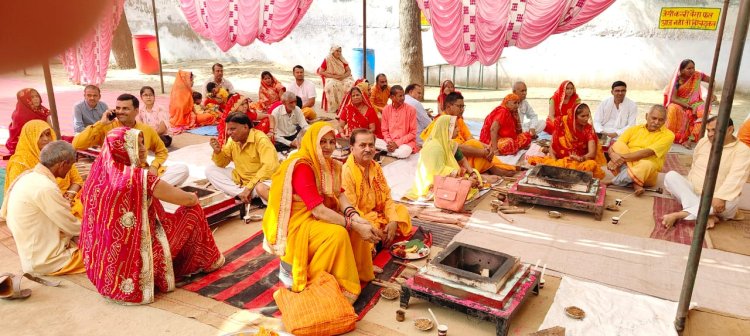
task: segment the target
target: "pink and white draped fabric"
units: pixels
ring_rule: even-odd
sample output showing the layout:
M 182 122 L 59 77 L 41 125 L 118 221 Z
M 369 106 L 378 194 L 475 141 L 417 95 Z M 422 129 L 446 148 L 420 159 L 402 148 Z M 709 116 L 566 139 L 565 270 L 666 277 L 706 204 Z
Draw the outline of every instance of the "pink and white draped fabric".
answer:
M 466 66 L 478 61 L 486 66 L 496 63 L 500 56 L 504 47 L 513 46 L 523 49 L 528 49 L 537 45 L 553 34 L 566 32 L 586 23 L 609 7 L 616 0 L 416 0 L 420 8 L 431 25 L 438 50 L 448 63 L 458 66 Z
M 114 32 L 120 20 L 124 6 L 124 0 L 102 0 L 110 3 L 104 10 L 98 23 L 93 30 L 86 35 L 72 47 L 65 51 L 61 56 L 62 61 L 70 79 L 73 83 L 83 85 L 87 84 L 98 85 L 102 84 L 105 79 L 109 63 L 111 47 Z
M 244 46 L 249 45 L 257 39 L 265 43 L 271 43 L 280 41 L 287 36 L 300 21 L 311 4 L 313 0 L 180 0 L 181 8 L 188 22 L 194 31 L 205 38 L 213 40 L 222 51 L 227 51 L 236 44 Z

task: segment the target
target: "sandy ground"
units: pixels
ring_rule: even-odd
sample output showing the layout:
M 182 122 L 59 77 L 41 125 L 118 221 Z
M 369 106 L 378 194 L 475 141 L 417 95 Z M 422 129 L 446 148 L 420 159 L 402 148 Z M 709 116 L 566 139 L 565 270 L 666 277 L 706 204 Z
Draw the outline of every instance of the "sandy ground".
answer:
M 115 335 L 219 335 L 239 329 L 257 318 L 256 314 L 234 308 L 225 304 L 181 290 L 159 297 L 157 302 L 149 306 L 126 307 L 108 302 L 96 293 L 83 275 L 63 277 L 63 288 L 48 288 L 26 281 L 23 286 L 34 289 L 32 297 L 24 301 L 0 301 L 0 313 L 3 317 L 3 335 L 60 335 L 79 334 L 88 335 L 105 333 Z M 382 299 L 359 324 L 353 335 L 420 335 L 409 322 L 396 323 L 393 315 L 399 303 Z M 512 321 L 510 335 L 524 335 L 537 330 L 552 302 L 560 278 L 551 275 L 546 278 L 547 284 L 538 297 L 532 295 Z M 427 308 L 431 307 L 444 323 L 450 325 L 452 335 L 495 335 L 494 325 L 420 300 L 413 299 L 406 318 L 428 315 Z M 692 310 L 685 335 L 707 335 L 716 334 L 739 335 L 750 330 L 750 323 L 746 320 L 727 317 L 720 314 Z M 225 64 L 226 77 L 230 79 L 238 90 L 256 98 L 260 71 L 269 69 L 284 83 L 291 79 L 290 70 L 264 63 L 243 64 Z M 19 71 L 0 76 L 0 109 L 10 112 L 15 104 L 15 92 L 22 87 L 35 87 L 43 91 L 44 85 L 40 69 L 27 69 L 28 76 Z M 108 82 L 102 86 L 110 100 L 120 92 L 136 93 L 143 84 L 159 88 L 159 76 L 142 75 L 133 70 L 110 70 Z M 467 99 L 466 118 L 481 119 L 494 108 L 508 91 L 462 90 Z M 258 224 L 245 225 L 240 220 L 232 220 L 221 224 L 214 234 L 220 249 L 226 250 L 260 229 Z M 207 60 L 165 65 L 165 84 L 167 93 L 158 98 L 160 102 L 168 102 L 168 93 L 178 68 L 196 72 L 196 83 L 202 83 L 209 78 L 210 67 L 213 62 Z M 6 225 L 0 224 L 0 254 L 0 271 L 18 271 L 19 265 L 13 241 L 8 235 Z M 68 84 L 60 65 L 52 65 L 53 81 L 58 95 L 69 95 L 68 102 L 80 99 L 82 87 Z M 543 119 L 546 115 L 548 98 L 556 88 L 556 83 L 550 83 L 549 87 L 529 89 L 529 101 Z M 627 96 L 639 102 L 639 110 L 645 113 L 649 105 L 661 103 L 661 91 L 630 91 Z M 609 88 L 601 89 L 578 89 L 585 102 L 596 103 L 609 95 Z M 733 116 L 737 120 L 743 120 L 750 107 L 750 98 L 736 97 Z M 643 226 L 637 226 L 628 231 L 627 226 L 605 226 L 606 230 L 618 232 L 627 231 L 639 236 L 648 235 L 650 228 Z M 426 90 L 426 106 L 434 109 L 438 88 L 430 87 Z M 70 124 L 72 107 L 59 106 L 61 125 Z M 183 144 L 200 143 L 200 137 L 185 137 Z M 263 319 L 263 325 L 278 326 L 278 321 Z M 308 72 L 308 77 L 320 87 L 319 78 Z M 578 222 L 583 216 L 573 216 L 566 220 Z M 537 216 L 543 215 L 543 208 L 531 215 Z M 602 227 L 597 222 L 583 225 Z M 9 118 L 8 113 L 2 113 L 0 118 Z M 7 125 L 7 119 L 1 119 L 0 124 Z

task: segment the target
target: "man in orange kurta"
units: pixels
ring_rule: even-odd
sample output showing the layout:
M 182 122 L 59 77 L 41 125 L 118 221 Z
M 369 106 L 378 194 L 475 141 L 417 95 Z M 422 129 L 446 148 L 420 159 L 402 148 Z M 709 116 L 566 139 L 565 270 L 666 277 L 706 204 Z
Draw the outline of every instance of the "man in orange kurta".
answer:
M 381 73 L 377 75 L 376 80 L 376 85 L 372 86 L 370 94 L 370 100 L 371 104 L 379 115 L 388 103 L 390 95 L 390 87 L 388 83 L 386 75 Z
M 358 129 L 353 131 L 350 140 L 352 151 L 342 169 L 342 187 L 347 198 L 357 210 L 361 217 L 371 222 L 373 227 L 383 233 L 383 246 L 388 247 L 396 236 L 407 236 L 411 231 L 411 221 L 407 208 L 400 204 L 396 204 L 391 197 L 391 192 L 379 164 L 373 160 L 375 152 L 375 137 L 371 131 L 366 129 Z M 361 239 L 356 232 L 352 230 L 350 237 L 360 281 L 369 281 L 374 279 L 372 256 L 373 244 Z

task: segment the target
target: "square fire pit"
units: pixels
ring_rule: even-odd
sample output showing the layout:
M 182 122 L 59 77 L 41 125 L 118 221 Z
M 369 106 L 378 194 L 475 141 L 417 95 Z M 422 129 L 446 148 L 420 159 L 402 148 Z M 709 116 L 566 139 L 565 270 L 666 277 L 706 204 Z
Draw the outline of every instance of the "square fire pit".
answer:
M 505 283 L 508 275 L 518 263 L 518 258 L 504 253 L 473 246 L 458 242 L 454 242 L 438 254 L 438 256 L 427 264 L 425 273 L 434 276 L 492 293 L 498 293 Z

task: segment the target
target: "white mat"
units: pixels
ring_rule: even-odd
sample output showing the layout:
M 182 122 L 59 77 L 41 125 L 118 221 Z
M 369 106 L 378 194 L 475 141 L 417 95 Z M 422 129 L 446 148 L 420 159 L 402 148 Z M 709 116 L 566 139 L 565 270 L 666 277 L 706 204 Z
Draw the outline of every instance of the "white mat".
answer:
M 517 220 L 513 225 L 500 223 L 500 218 L 494 213 L 476 210 L 465 227 L 453 240 L 519 256 L 526 263 L 534 263 L 540 259 L 552 270 L 568 275 L 673 301 L 678 301 L 690 246 L 656 239 L 636 237 L 519 215 L 510 215 Z M 704 249 L 692 299 L 698 306 L 750 318 L 750 305 L 746 302 L 750 294 L 750 257 L 716 250 Z M 603 221 L 601 225 L 612 225 Z
M 567 336 L 592 335 L 617 335 L 621 336 L 632 335 L 677 335 L 673 323 L 677 308 L 677 303 L 648 296 L 630 293 L 598 284 L 578 280 L 568 277 L 563 277 L 560 286 L 555 295 L 554 301 L 541 325 L 540 330 L 557 326 L 565 327 Z M 585 318 L 581 320 L 576 320 L 567 316 L 564 311 L 567 306 L 575 306 L 585 310 Z
M 405 159 L 394 161 L 382 167 L 383 172 L 386 179 L 391 190 L 392 199 L 396 200 L 400 200 L 405 193 L 411 188 L 414 183 L 418 160 L 419 160 L 419 153 L 416 153 Z
M 518 165 L 519 162 L 526 152 L 526 150 L 519 150 L 515 155 L 511 155 L 497 156 L 500 160 L 502 162 L 509 165 Z

